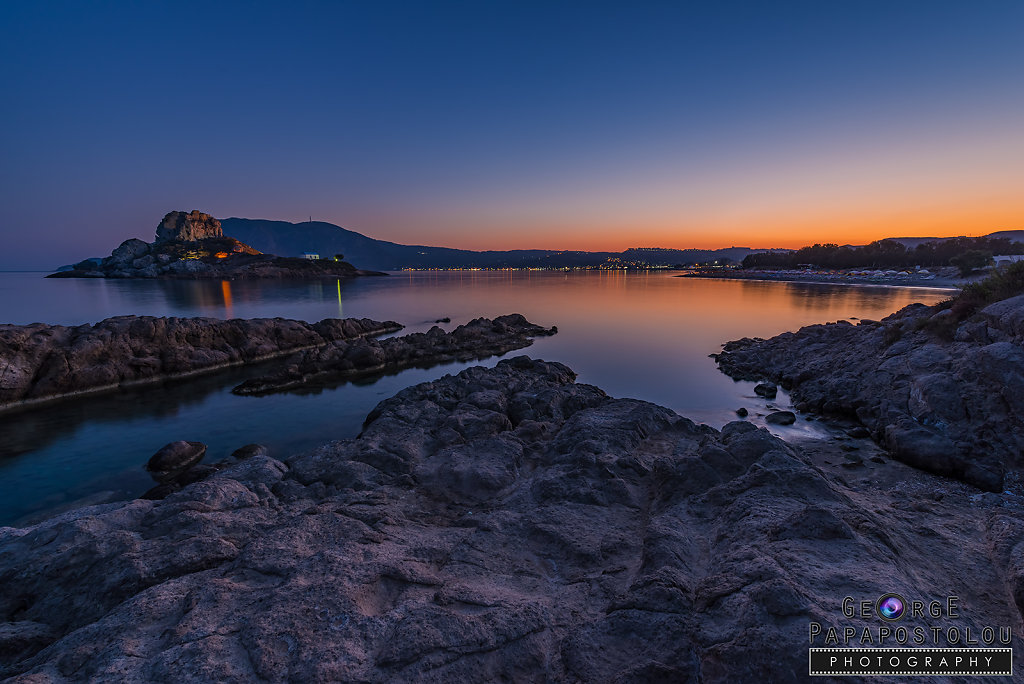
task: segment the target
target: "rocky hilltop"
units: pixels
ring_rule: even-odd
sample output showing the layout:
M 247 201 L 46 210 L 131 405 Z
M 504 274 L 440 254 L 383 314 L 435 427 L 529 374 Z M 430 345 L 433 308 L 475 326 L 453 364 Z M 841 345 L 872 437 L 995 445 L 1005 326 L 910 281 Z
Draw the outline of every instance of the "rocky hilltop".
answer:
M 150 243 L 134 238 L 125 241 L 103 260 L 85 260 L 76 264 L 69 270 L 60 271 L 46 276 L 52 278 L 202 278 L 233 279 L 351 277 L 362 275 L 384 275 L 376 272 L 359 270 L 347 262 L 324 259 L 313 260 L 265 254 L 238 240 L 224 235 L 220 221 L 207 214 L 194 210 L 189 213 L 178 211 L 169 212 L 157 227 L 155 241 Z
M 169 212 L 161 222 L 156 231 L 156 242 L 194 242 L 206 239 L 223 237 L 222 225 L 220 221 L 207 214 L 194 210 L 189 213 L 178 211 Z
M 1017 496 L 989 494 L 891 462 L 877 467 L 886 487 L 848 482 L 802 451 L 743 421 L 715 431 L 648 402 L 611 398 L 596 387 L 576 383 L 568 367 L 520 357 L 403 390 L 370 413 L 361 436 L 280 461 L 255 448 L 241 449 L 236 462 L 159 501 L 141 500 L 79 509 L 26 529 L 0 528 L 0 674 L 14 682 L 65 681 L 551 681 L 794 682 L 806 677 L 809 625 L 867 627 L 877 635 L 879 620 L 845 618 L 840 611 L 844 594 L 869 601 L 891 590 L 922 601 L 958 595 L 960 616 L 941 625 L 980 635 L 985 627 L 1011 626 L 1015 668 L 1022 666 L 1021 609 L 1024 604 L 1023 519 Z
M 109 318 L 94 325 L 68 326 L 0 324 L 0 409 L 136 383 L 174 378 L 267 359 L 340 340 L 350 340 L 399 330 L 402 326 L 392 321 L 379 322 L 368 319 L 328 319 L 315 323 L 283 319 L 231 319 L 124 316 Z
M 807 327 L 766 340 L 745 339 L 728 343 L 717 359 L 722 370 L 735 378 L 776 381 L 789 390 L 798 410 L 849 418 L 864 426 L 876 441 L 905 463 L 995 492 L 1019 481 L 1024 457 L 1024 294 L 966 311 L 957 303 L 936 306 L 912 305 L 880 321 L 840 322 Z

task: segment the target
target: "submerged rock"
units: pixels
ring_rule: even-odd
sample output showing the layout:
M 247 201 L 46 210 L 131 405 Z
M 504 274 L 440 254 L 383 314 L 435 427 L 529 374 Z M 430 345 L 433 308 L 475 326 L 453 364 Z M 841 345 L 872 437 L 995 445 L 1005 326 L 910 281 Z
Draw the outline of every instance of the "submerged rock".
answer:
M 770 399 L 776 398 L 777 392 L 777 387 L 773 384 L 762 383 L 755 385 L 754 390 L 755 394 Z
M 768 423 L 779 425 L 791 425 L 795 423 L 796 417 L 793 412 L 784 410 L 780 411 L 775 411 L 767 415 L 764 420 Z
M 200 442 L 196 442 L 179 440 L 168 444 L 163 447 L 152 456 L 147 463 L 146 468 L 158 482 L 163 483 L 176 478 L 193 466 L 199 463 L 206 454 L 207 446 Z
M 260 444 L 249 444 L 235 450 L 231 455 L 231 457 L 238 460 L 242 460 L 255 457 L 262 457 L 268 455 L 268 448 Z
M 868 490 L 843 483 L 877 463 L 831 475 L 802 451 L 741 420 L 714 431 L 647 402 L 609 397 L 597 387 L 577 383 L 567 366 L 518 357 L 405 389 L 373 409 L 359 438 L 333 443 L 283 461 L 256 454 L 158 501 L 138 500 L 79 509 L 26 529 L 0 528 L 0 675 L 31 681 L 552 681 L 794 682 L 807 676 L 808 624 L 843 627 L 842 599 L 871 600 L 896 589 L 910 600 L 958 595 L 963 609 L 953 625 L 979 635 L 983 626 L 1020 625 L 1014 594 L 1024 596 L 1024 567 L 1018 558 L 1024 519 L 1009 497 L 972 502 L 970 489 L 891 462 L 886 486 Z M 1011 643 L 1019 670 L 1024 648 L 1016 628 Z M 907 628 L 933 621 L 906 618 Z

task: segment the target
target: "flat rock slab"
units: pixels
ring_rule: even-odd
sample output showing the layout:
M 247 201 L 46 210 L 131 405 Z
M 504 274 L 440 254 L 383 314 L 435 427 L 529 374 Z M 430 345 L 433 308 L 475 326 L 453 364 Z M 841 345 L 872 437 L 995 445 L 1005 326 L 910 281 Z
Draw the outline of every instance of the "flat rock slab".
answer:
M 367 319 L 326 319 L 316 323 L 284 319 L 233 319 L 121 316 L 106 319 L 96 324 L 71 327 L 40 324 L 24 325 L 0 325 L 0 409 L 61 397 L 72 397 L 86 392 L 117 387 L 121 384 L 163 380 L 262 360 L 339 340 L 346 340 L 398 331 L 402 326 L 392 321 L 380 322 Z
M 805 452 L 742 420 L 715 431 L 648 402 L 611 398 L 596 387 L 576 383 L 569 367 L 518 357 L 405 389 L 376 407 L 359 438 L 337 442 L 281 462 L 259 452 L 159 501 L 138 500 L 79 509 L 26 529 L 0 528 L 0 674 L 16 681 L 313 681 L 416 682 L 554 681 L 795 682 L 806 677 L 809 622 L 842 628 L 841 599 L 872 600 L 893 590 L 910 599 L 960 596 L 959 629 L 1012 624 L 1015 669 L 1024 665 L 1017 596 L 1024 596 L 1024 569 L 1018 555 L 1024 527 L 1019 501 L 1008 494 L 981 500 L 969 486 L 916 471 L 896 462 L 868 463 L 854 472 L 834 465 L 838 451 L 819 440 Z M 877 628 L 879 621 L 856 621 L 855 626 Z M 933 622 L 907 619 L 907 627 Z
M 231 390 L 238 395 L 255 395 L 320 386 L 358 376 L 393 372 L 407 367 L 431 365 L 449 362 L 479 360 L 531 345 L 534 337 L 554 335 L 558 328 L 545 328 L 531 323 L 520 314 L 509 314 L 492 319 L 478 318 L 447 332 L 435 325 L 427 332 L 383 339 L 337 340 L 320 348 L 307 350 L 290 357 L 284 370 L 248 380 Z

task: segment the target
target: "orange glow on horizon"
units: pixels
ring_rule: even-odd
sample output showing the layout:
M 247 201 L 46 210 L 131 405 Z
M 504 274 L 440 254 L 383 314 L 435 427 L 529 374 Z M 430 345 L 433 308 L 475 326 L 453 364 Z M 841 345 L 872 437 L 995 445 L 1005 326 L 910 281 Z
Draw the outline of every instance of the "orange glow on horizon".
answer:
M 373 237 L 409 243 L 474 250 L 546 249 L 564 251 L 603 251 L 618 252 L 637 247 L 657 247 L 675 249 L 718 249 L 732 246 L 756 248 L 784 248 L 795 249 L 817 243 L 828 243 L 860 245 L 887 238 L 910 237 L 977 237 L 999 231 L 1024 230 L 1024 202 L 1021 206 L 1002 208 L 991 206 L 970 210 L 939 212 L 912 211 L 881 213 L 874 216 L 845 214 L 832 217 L 816 216 L 765 218 L 759 221 L 708 221 L 705 226 L 683 225 L 678 221 L 638 224 L 592 223 L 581 225 L 568 222 L 540 227 L 507 225 L 502 221 L 472 231 L 442 228 L 423 230 L 431 238 L 377 233 Z
M 980 236 L 999 231 L 1024 230 L 1024 138 L 1018 125 L 983 117 L 970 121 L 969 134 L 964 134 L 966 123 L 921 125 L 859 138 L 837 130 L 833 136 L 799 137 L 766 149 L 723 149 L 722 157 L 705 159 L 700 165 L 667 154 L 627 165 L 611 158 L 597 171 L 582 171 L 444 197 L 440 195 L 421 205 L 369 211 L 362 216 L 348 217 L 348 227 L 375 238 L 402 243 L 477 250 L 543 249 L 619 252 L 632 247 L 695 248 L 704 249 L 734 246 L 757 248 L 796 248 L 817 243 L 864 244 L 883 238 Z

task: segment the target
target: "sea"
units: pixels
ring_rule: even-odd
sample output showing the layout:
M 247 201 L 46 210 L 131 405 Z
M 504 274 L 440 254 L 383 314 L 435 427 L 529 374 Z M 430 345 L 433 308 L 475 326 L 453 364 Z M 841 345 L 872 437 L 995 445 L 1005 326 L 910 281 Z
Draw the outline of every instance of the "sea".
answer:
M 176 281 L 45 279 L 43 272 L 0 272 L 0 323 L 80 325 L 119 315 L 186 316 L 229 318 L 283 317 L 311 321 L 354 316 L 400 322 L 407 332 L 425 331 L 436 325 L 449 330 L 476 317 L 520 313 L 535 324 L 558 327 L 558 334 L 510 354 L 562 362 L 578 373 L 578 382 L 596 384 L 612 396 L 637 398 L 663 405 L 697 422 L 718 428 L 736 418 L 735 409 L 747 407 L 755 424 L 771 409 L 753 391 L 753 382 L 735 382 L 720 372 L 711 357 L 727 341 L 744 337 L 766 337 L 812 324 L 841 320 L 879 319 L 913 302 L 931 304 L 950 297 L 952 291 L 940 289 L 675 277 L 671 271 L 412 271 L 341 281 Z M 165 443 L 183 439 L 207 443 L 207 462 L 219 461 L 244 444 L 262 443 L 278 458 L 357 436 L 370 409 L 401 389 L 476 365 L 493 366 L 500 356 L 483 361 L 418 368 L 315 390 L 254 397 L 234 396 L 229 390 L 261 369 L 244 368 L 0 414 L 0 526 L 30 524 L 71 507 L 134 498 L 154 486 L 143 465 Z M 794 427 L 772 429 L 783 436 L 822 434 L 816 424 L 799 420 Z M 789 399 L 782 391 L 771 406 L 786 409 Z

